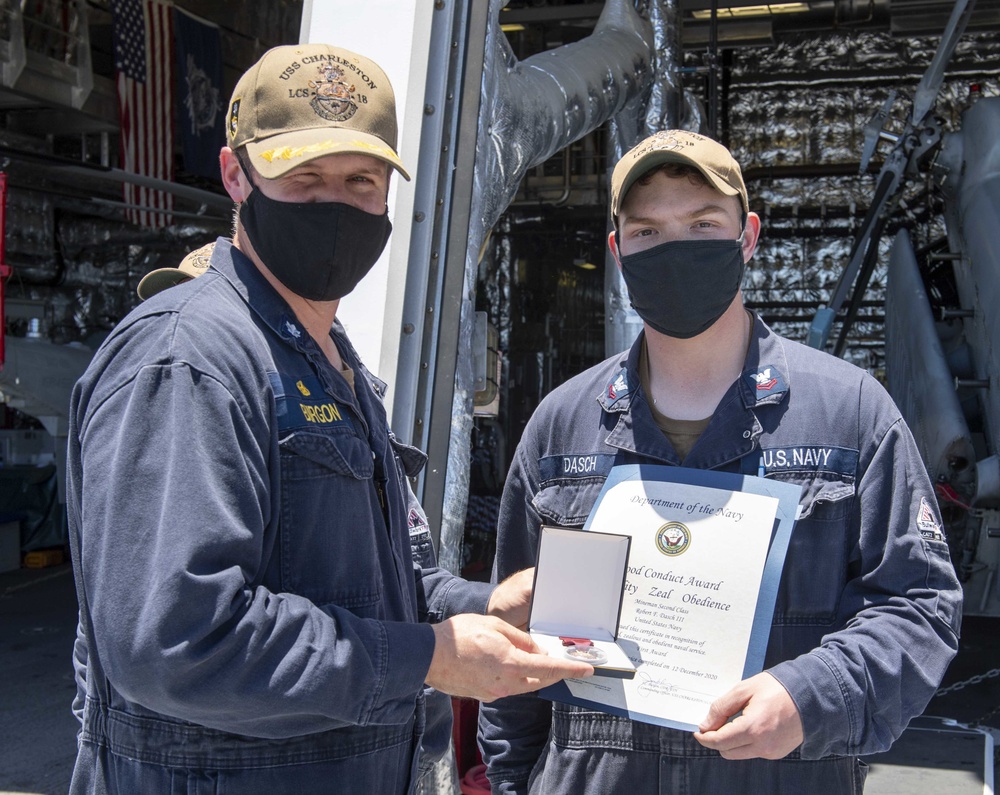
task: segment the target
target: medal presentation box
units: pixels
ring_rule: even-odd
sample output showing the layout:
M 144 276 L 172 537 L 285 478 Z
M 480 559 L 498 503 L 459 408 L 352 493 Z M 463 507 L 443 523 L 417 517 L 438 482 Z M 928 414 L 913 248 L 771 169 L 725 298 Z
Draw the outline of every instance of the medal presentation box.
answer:
M 595 675 L 626 679 L 635 677 L 636 667 L 618 642 L 617 637 L 631 541 L 630 536 L 549 526 L 541 526 L 532 599 L 529 616 L 529 632 L 534 641 L 551 656 L 582 660 L 594 665 Z

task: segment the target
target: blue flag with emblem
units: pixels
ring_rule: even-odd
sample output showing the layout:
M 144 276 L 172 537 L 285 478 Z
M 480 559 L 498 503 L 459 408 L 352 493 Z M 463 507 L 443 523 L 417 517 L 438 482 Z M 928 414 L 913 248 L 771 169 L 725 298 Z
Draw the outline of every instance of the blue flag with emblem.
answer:
M 177 86 L 175 94 L 177 100 L 176 117 L 179 123 L 183 144 L 184 168 L 193 174 L 220 180 L 218 157 L 220 148 L 225 144 L 223 74 L 219 28 L 176 7 L 174 21 Z

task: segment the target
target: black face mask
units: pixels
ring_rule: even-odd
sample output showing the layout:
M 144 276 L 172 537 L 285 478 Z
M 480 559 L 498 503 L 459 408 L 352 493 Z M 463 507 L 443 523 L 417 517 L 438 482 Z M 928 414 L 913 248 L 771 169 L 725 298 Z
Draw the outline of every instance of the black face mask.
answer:
M 688 339 L 706 331 L 720 318 L 731 304 L 741 285 L 744 267 L 741 236 L 738 240 L 683 240 L 669 241 L 637 253 L 621 256 L 621 271 L 633 306 L 640 318 L 652 328 L 670 337 Z
M 239 216 L 251 244 L 263 263 L 280 282 L 297 295 L 310 300 L 331 301 L 347 295 L 372 268 L 384 249 L 391 231 L 388 212 L 378 215 L 365 212 L 347 204 L 332 202 L 297 203 L 272 200 L 256 187 L 240 205 Z

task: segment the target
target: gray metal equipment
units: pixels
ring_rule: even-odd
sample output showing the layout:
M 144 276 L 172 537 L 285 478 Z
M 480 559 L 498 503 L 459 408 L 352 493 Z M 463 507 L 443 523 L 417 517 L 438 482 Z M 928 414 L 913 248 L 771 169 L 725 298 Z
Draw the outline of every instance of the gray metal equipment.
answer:
M 886 374 L 889 390 L 914 434 L 935 486 L 956 569 L 965 589 L 965 615 L 1000 615 L 997 571 L 1000 566 L 1000 247 L 1000 98 L 980 98 L 963 113 L 959 131 L 945 132 L 942 120 L 931 114 L 947 63 L 970 16 L 974 2 L 957 2 L 937 52 L 915 93 L 903 134 L 895 135 L 883 131 L 895 98 L 893 94 L 867 127 L 863 169 L 881 139 L 894 143 L 879 174 L 874 199 L 829 305 L 818 312 L 810 329 L 809 344 L 825 348 L 836 319 L 841 321 L 834 353 L 840 355 L 878 258 L 879 240 L 909 181 L 927 180 L 935 197 L 943 201 L 946 238 L 916 251 L 905 228 L 896 235 L 890 253 L 886 291 Z
M 898 135 L 883 129 L 897 95 L 894 91 L 865 128 L 865 144 L 859 171 L 864 174 L 880 140 L 890 141 L 893 145 L 879 173 L 874 197 L 854 243 L 850 258 L 828 304 L 817 311 L 809 331 L 808 342 L 812 347 L 825 349 L 834 323 L 842 309 L 847 305 L 834 351 L 837 356 L 843 353 L 848 333 L 856 317 L 877 261 L 880 240 L 887 220 L 899 203 L 906 178 L 915 176 L 941 142 L 941 122 L 930 113 L 943 80 L 945 68 L 972 15 L 975 0 L 957 0 L 945 31 L 932 61 L 916 89 L 904 131 Z
M 8 337 L 6 341 L 6 360 L 0 372 L 0 393 L 8 405 L 39 420 L 45 429 L 54 439 L 55 458 L 59 503 L 65 503 L 65 473 L 70 397 L 76 381 L 84 372 L 92 359 L 94 351 L 83 344 L 55 345 L 43 339 L 30 337 Z
M 887 324 L 901 326 L 886 354 L 900 358 L 896 351 L 909 343 L 910 355 L 927 359 L 945 357 L 950 377 L 947 382 L 959 404 L 968 429 L 964 446 L 974 452 L 966 472 L 963 453 L 935 470 L 933 447 L 922 450 L 937 481 L 942 505 L 953 547 L 960 547 L 955 563 L 966 592 L 966 615 L 1000 615 L 997 571 L 1000 566 L 1000 378 L 1000 152 L 1000 97 L 982 98 L 963 113 L 961 131 L 946 134 L 935 166 L 945 204 L 947 250 L 929 254 L 947 265 L 945 288 L 938 297 L 936 332 L 943 342 L 941 351 L 912 349 L 913 326 L 902 325 L 907 316 L 887 311 Z M 905 418 L 914 426 L 943 423 L 949 415 L 940 400 Z M 902 393 L 934 389 L 931 382 L 901 380 L 892 392 L 900 401 Z M 899 284 L 891 276 L 887 290 L 893 303 Z

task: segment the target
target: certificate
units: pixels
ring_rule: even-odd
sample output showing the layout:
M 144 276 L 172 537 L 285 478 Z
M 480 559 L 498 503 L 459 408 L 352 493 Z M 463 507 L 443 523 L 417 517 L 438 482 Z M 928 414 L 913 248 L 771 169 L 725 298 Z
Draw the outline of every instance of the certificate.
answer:
M 633 679 L 566 680 L 539 691 L 543 697 L 597 709 L 644 722 L 693 731 L 708 712 L 709 705 L 738 682 L 761 671 L 783 564 L 798 507 L 799 486 L 752 476 L 675 467 L 630 465 L 613 467 L 583 530 L 629 535 L 632 539 L 622 600 L 617 640 L 637 669 Z

